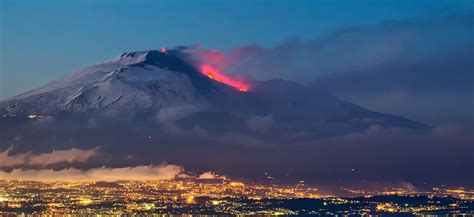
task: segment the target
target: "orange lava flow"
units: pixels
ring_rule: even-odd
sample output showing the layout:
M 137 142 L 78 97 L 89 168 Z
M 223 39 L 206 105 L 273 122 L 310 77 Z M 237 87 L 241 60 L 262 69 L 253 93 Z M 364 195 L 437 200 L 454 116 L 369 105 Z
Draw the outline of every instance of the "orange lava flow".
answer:
M 236 89 L 243 92 L 247 92 L 249 89 L 249 85 L 242 82 L 243 81 L 238 81 L 233 79 L 221 72 L 216 68 L 208 64 L 205 64 L 201 66 L 201 72 L 208 77 L 214 80 L 225 84 L 235 88 Z

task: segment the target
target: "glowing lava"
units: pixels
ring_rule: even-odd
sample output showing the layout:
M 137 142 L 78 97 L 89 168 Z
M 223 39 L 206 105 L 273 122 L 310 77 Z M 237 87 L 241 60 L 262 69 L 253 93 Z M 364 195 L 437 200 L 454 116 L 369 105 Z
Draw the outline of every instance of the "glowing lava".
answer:
M 249 91 L 249 85 L 241 81 L 237 81 L 237 80 L 231 78 L 220 71 L 216 68 L 211 65 L 207 64 L 205 64 L 201 66 L 201 72 L 208 77 L 214 80 L 225 84 L 235 88 L 240 91 L 245 92 Z

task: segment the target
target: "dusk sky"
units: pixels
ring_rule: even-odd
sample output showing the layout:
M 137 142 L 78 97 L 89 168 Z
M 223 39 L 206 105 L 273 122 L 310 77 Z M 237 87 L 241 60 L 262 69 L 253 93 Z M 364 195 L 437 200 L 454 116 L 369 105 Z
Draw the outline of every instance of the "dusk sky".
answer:
M 220 1 L 214 0 L 190 1 L 68 1 L 2 0 L 0 4 L 1 37 L 0 82 L 0 99 L 5 99 L 39 86 L 84 66 L 107 60 L 123 52 L 154 49 L 180 45 L 201 44 L 208 48 L 225 50 L 235 46 L 254 44 L 270 48 L 278 45 L 289 39 L 313 40 L 332 33 L 337 30 L 348 28 L 371 26 L 386 22 L 422 17 L 431 18 L 472 11 L 474 3 L 468 0 L 439 0 L 434 2 L 429 0 L 407 1 L 392 0 L 384 1 L 373 0 L 361 1 L 295 1 L 288 5 L 286 1 Z

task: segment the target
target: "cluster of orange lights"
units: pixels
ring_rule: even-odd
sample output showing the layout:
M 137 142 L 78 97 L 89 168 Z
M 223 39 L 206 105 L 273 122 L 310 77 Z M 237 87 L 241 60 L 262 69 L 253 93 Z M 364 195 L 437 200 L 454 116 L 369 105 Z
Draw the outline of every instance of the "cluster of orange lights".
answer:
M 245 92 L 249 91 L 249 85 L 241 81 L 236 80 L 228 76 L 220 71 L 220 70 L 213 66 L 208 64 L 205 64 L 201 66 L 201 72 L 208 77 L 214 80 L 232 87 L 240 91 Z

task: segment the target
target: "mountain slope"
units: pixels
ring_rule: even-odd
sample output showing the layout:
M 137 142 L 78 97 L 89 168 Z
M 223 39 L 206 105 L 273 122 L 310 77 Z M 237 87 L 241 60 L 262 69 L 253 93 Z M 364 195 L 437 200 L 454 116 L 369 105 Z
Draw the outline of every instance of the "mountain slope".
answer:
M 293 82 L 281 80 L 253 82 L 251 91 L 241 92 L 231 87 L 213 80 L 205 76 L 188 63 L 178 50 L 170 50 L 166 52 L 150 51 L 125 53 L 107 62 L 87 67 L 37 89 L 25 93 L 7 100 L 0 102 L 0 113 L 5 114 L 13 114 L 21 116 L 33 114 L 57 116 L 78 115 L 110 117 L 118 116 L 132 118 L 139 117 L 152 118 L 164 109 L 187 106 L 205 108 L 182 117 L 182 123 L 191 126 L 198 124 L 212 128 L 221 129 L 223 124 L 222 120 L 226 121 L 225 125 L 230 129 L 248 129 L 247 120 L 256 117 L 269 117 L 273 122 L 278 124 L 280 130 L 300 131 L 307 130 L 322 134 L 333 132 L 349 132 L 377 125 L 392 127 L 416 129 L 427 127 L 421 124 L 398 117 L 369 111 L 358 106 L 343 101 L 331 95 L 313 90 Z
M 172 106 L 184 103 L 204 103 L 197 91 L 191 83 L 189 77 L 184 74 L 173 71 L 172 65 L 165 65 L 159 66 L 145 64 L 154 59 L 157 51 L 141 52 L 126 53 L 108 62 L 87 67 L 63 78 L 3 102 L 0 105 L 4 112 L 21 115 L 32 114 L 55 115 L 66 112 L 75 113 L 106 114 L 125 114 L 130 115 L 153 110 L 168 106 Z

